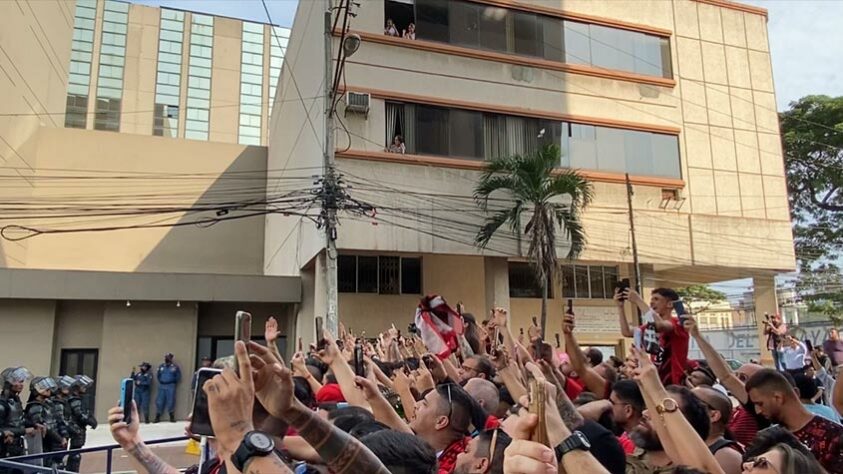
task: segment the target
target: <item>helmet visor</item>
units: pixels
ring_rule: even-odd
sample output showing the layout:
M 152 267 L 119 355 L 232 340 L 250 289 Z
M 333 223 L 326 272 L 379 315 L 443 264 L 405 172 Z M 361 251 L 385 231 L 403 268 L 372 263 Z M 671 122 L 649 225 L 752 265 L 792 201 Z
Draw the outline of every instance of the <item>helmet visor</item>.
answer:
M 53 389 L 53 384 L 51 383 L 51 379 L 47 378 L 42 378 L 36 381 L 33 385 L 36 390 L 41 391 L 48 391 Z
M 23 383 L 27 381 L 32 375 L 29 370 L 24 367 L 18 367 L 13 370 L 6 375 L 6 380 L 11 383 Z
M 71 389 L 76 382 L 76 379 L 67 375 L 62 375 L 59 379 L 58 383 L 61 389 Z

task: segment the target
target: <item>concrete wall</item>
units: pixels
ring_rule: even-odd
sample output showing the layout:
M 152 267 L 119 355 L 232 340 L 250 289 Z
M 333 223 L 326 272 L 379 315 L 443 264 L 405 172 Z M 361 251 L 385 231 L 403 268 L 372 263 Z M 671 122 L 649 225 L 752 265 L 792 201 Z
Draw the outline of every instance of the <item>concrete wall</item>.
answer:
M 34 165 L 47 169 L 69 169 L 73 172 L 50 171 L 52 176 L 72 176 L 88 174 L 99 177 L 82 183 L 69 178 L 53 181 L 37 182 L 32 196 L 51 202 L 65 202 L 68 196 L 76 202 L 91 202 L 95 205 L 113 204 L 134 207 L 139 205 L 188 207 L 199 204 L 210 206 L 263 198 L 263 190 L 253 187 L 264 179 L 266 167 L 266 149 L 262 148 L 106 132 L 68 129 L 42 129 Z M 44 235 L 29 239 L 30 253 L 26 268 L 125 271 L 262 274 L 264 223 L 262 217 L 252 217 L 201 228 L 194 225 L 114 232 Z M 156 221 L 169 223 L 192 222 L 200 218 L 216 218 L 215 210 L 187 215 L 183 212 L 161 215 L 91 219 L 81 226 L 136 225 Z M 79 223 L 67 224 L 66 219 L 27 220 L 24 225 L 36 227 L 46 222 L 52 226 L 81 227 Z M 237 215 L 237 211 L 230 211 L 229 217 Z
M 209 131 L 209 140 L 227 143 L 238 143 L 240 87 L 241 42 L 242 21 L 217 16 L 214 21 L 214 37 L 211 86 L 211 105 Z
M 3 113 L 14 113 L 22 115 L 0 117 L 0 177 L 4 181 L 0 191 L 0 199 L 29 197 L 33 182 L 27 177 L 32 175 L 35 162 L 35 144 L 39 127 L 63 127 L 66 98 L 66 89 L 75 7 L 75 2 L 54 0 L 38 1 L 0 2 L 0 48 L 5 53 L 0 56 L 0 95 Z M 18 266 L 26 264 L 27 243 L 0 240 L 0 266 Z
M 0 318 L 3 322 L 3 329 L 0 338 L 0 362 L 4 367 L 23 365 L 36 375 L 55 374 L 51 369 L 53 365 L 53 341 L 56 309 L 54 301 L 15 300 L 0 300 Z
M 131 5 L 129 9 L 125 64 L 124 72 L 120 132 L 147 135 L 152 135 L 156 86 L 160 15 L 160 9 L 139 5 Z
M 320 85 L 324 72 L 323 9 L 324 3 L 320 1 L 299 2 L 294 24 L 298 26 L 292 31 L 278 85 L 276 101 L 270 123 L 268 169 L 273 170 L 267 182 L 267 193 L 273 193 L 285 184 L 285 180 L 278 177 L 307 177 L 321 173 L 324 133 L 324 86 Z M 324 247 L 324 241 L 311 222 L 297 217 L 286 217 L 279 215 L 268 215 L 266 219 L 266 233 L 264 253 L 264 273 L 271 275 L 298 275 L 300 270 Z

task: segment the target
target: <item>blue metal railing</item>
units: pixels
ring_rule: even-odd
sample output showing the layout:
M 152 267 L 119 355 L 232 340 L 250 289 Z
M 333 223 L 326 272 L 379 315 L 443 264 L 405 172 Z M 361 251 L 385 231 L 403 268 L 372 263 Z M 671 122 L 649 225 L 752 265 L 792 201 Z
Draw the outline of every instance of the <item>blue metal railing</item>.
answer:
M 88 448 L 78 448 L 74 449 L 12 457 L 0 459 L 0 468 L 8 468 L 22 471 L 26 474 L 33 473 L 46 473 L 75 474 L 68 471 L 58 470 L 52 467 L 44 467 L 25 463 L 25 461 L 30 461 L 61 456 L 107 451 L 106 464 L 106 474 L 112 474 L 112 462 L 113 451 L 122 448 L 119 444 L 112 444 L 108 445 Z M 186 436 L 164 438 L 143 442 L 147 446 L 170 443 L 188 440 L 190 438 Z

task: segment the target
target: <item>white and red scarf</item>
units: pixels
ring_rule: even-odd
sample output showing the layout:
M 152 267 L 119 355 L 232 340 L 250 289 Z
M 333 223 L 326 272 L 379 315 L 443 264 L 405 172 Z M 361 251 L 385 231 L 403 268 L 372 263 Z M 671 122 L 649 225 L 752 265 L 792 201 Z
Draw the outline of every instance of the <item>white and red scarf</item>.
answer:
M 429 351 L 441 359 L 445 359 L 459 347 L 458 336 L 462 335 L 464 331 L 463 321 L 461 315 L 447 304 L 443 297 L 439 295 L 429 295 L 421 299 L 415 315 L 415 323 L 421 334 L 422 340 Z

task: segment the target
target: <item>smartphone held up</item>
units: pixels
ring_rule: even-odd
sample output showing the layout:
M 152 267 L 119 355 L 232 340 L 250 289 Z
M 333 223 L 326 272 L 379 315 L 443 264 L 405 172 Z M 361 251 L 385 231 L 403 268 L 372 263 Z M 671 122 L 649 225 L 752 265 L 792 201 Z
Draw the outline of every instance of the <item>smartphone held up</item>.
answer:
M 203 388 L 204 384 L 209 380 L 223 371 L 219 369 L 207 368 L 201 368 L 198 372 L 194 395 L 194 400 L 189 430 L 192 434 L 200 436 L 214 436 L 214 432 L 210 419 L 207 395 Z
M 128 424 L 131 424 L 132 420 L 132 406 L 134 386 L 134 380 L 131 378 L 126 378 L 121 381 L 121 394 L 119 402 L 119 406 L 124 409 L 123 417 L 123 421 Z

